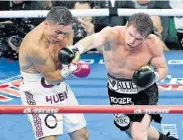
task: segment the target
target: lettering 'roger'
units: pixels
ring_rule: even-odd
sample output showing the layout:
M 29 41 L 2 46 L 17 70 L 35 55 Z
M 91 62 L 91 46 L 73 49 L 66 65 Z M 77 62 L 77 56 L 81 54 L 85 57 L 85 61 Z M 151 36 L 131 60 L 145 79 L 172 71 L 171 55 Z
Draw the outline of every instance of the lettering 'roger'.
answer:
M 120 98 L 114 97 L 110 97 L 111 103 L 120 104 L 131 104 L 132 103 L 131 98 Z

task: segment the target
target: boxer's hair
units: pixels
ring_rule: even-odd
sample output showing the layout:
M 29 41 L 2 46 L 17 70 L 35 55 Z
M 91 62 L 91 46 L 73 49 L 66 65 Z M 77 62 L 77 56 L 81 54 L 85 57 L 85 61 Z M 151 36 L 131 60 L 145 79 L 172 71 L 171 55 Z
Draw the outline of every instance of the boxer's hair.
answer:
M 53 23 L 53 24 L 62 25 L 69 25 L 73 23 L 73 17 L 70 11 L 66 7 L 56 6 L 57 7 L 52 7 L 48 13 L 46 19 L 47 20 Z
M 154 26 L 153 28 L 153 23 L 149 15 L 144 13 L 135 13 L 137 14 L 133 14 L 130 18 L 128 22 L 127 27 L 131 26 L 132 24 L 140 34 L 144 37 L 146 37 L 153 32 Z

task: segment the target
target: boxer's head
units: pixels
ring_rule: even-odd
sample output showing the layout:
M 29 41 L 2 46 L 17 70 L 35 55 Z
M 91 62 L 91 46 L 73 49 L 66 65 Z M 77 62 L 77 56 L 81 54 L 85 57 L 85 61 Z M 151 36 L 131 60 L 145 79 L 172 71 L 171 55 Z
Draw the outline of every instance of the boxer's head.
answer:
M 59 41 L 61 40 L 71 33 L 72 33 L 72 29 L 73 19 L 71 12 L 68 9 L 63 7 L 57 6 L 57 7 L 50 8 L 52 9 L 48 12 L 45 22 L 44 20 L 45 32 L 44 30 L 45 35 L 49 38 L 50 42 L 54 43 Z
M 132 49 L 142 44 L 147 37 L 153 32 L 153 23 L 151 19 L 148 14 L 142 13 L 139 13 L 132 15 L 127 24 L 127 27 L 125 31 L 125 41 L 127 45 L 128 49 Z

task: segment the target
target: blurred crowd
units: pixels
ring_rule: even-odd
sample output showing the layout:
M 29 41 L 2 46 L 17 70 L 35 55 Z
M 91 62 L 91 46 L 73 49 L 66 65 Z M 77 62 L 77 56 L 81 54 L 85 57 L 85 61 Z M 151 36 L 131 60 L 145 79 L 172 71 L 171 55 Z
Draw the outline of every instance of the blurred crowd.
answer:
M 16 19 L 14 18 L 4 19 L 0 18 L 0 56 L 6 57 L 14 60 L 18 60 L 18 49 L 21 42 L 24 36 L 36 26 L 42 22 L 45 18 L 28 18 Z M 49 10 L 53 6 L 63 6 L 69 9 L 95 9 L 110 8 L 112 7 L 111 2 L 107 0 L 101 1 L 78 1 L 74 0 L 60 1 L 44 0 L 46 1 L 34 1 L 13 0 L 9 1 L 0 1 L 0 11 L 7 10 Z M 164 49 L 164 51 L 175 50 L 183 50 L 183 16 L 175 17 L 169 17 L 151 16 L 154 26 L 154 34 L 158 36 L 165 44 Z M 73 25 L 74 37 L 74 43 L 84 37 L 92 34 L 101 30 L 105 27 L 108 26 L 125 25 L 129 17 L 123 16 L 117 16 L 113 16 L 103 17 L 79 17 L 75 18 Z M 183 9 L 183 1 L 181 0 L 172 1 L 152 0 L 119 0 L 114 3 L 116 8 L 142 9 Z

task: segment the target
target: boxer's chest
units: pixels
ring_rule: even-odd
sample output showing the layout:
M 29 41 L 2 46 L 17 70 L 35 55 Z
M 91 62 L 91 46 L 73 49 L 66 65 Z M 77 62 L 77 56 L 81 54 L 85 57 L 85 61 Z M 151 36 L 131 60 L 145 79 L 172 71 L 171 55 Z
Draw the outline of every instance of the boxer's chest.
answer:
M 115 69 L 116 68 L 123 68 L 133 70 L 139 69 L 142 66 L 148 64 L 151 58 L 151 55 L 147 48 L 142 48 L 138 50 L 132 51 L 131 52 L 127 51 L 124 50 L 124 46 L 115 46 L 114 48 L 109 51 L 105 51 L 104 54 L 104 59 L 106 66 L 111 68 L 111 67 Z
M 55 45 L 51 45 L 50 48 L 49 53 L 50 51 L 50 56 L 52 57 L 54 64 L 56 68 L 57 69 L 61 69 L 62 67 L 62 65 L 58 58 L 58 54 L 60 50 L 60 49 L 63 47 L 58 44 L 53 44 Z
M 134 70 L 138 69 L 144 65 L 146 65 L 150 62 L 151 58 L 151 54 L 146 50 L 142 50 L 138 52 L 131 52 L 130 54 L 126 55 L 124 59 L 127 60 L 123 63 L 123 67 L 125 68 L 129 68 L 130 70 Z

